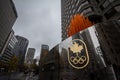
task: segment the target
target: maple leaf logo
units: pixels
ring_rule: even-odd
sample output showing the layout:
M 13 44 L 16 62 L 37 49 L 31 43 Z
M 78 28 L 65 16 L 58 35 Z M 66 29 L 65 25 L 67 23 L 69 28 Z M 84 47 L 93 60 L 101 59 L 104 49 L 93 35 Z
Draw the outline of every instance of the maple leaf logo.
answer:
M 78 45 L 75 41 L 73 44 L 74 45 L 70 47 L 70 50 L 74 53 L 81 53 L 81 52 L 83 48 L 83 46 L 82 45 Z

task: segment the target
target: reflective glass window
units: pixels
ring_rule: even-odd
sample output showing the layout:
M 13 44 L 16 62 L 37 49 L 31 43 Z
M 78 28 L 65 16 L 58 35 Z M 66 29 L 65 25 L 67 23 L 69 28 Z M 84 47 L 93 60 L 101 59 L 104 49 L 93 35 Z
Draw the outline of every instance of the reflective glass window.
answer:
M 120 12 L 120 5 L 118 6 L 116 6 L 115 9 L 117 12 Z

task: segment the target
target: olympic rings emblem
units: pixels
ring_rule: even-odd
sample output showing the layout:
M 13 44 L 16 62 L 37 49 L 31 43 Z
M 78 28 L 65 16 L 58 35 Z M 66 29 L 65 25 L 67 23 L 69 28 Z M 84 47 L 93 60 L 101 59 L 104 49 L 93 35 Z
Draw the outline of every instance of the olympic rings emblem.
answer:
M 80 56 L 72 57 L 74 56 L 70 57 L 70 61 L 74 63 L 75 64 L 82 64 L 86 61 L 86 57 L 84 56 L 78 57 Z
M 68 61 L 70 65 L 74 68 L 78 69 L 82 69 L 86 67 L 88 65 L 89 61 L 89 56 L 88 51 L 86 45 L 84 41 L 80 39 L 75 39 L 71 41 L 68 43 Z

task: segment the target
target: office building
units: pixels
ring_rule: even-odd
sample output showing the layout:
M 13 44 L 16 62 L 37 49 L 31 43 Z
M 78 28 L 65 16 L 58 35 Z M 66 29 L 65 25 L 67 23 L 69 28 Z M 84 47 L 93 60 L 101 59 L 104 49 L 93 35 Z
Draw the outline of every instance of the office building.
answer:
M 89 29 L 87 29 L 83 31 L 82 30 L 81 34 L 85 43 L 87 47 L 90 59 L 89 68 L 90 73 L 91 71 L 91 78 L 98 78 L 102 80 L 107 79 L 113 80 L 111 79 L 115 80 L 117 78 L 113 76 L 116 74 L 114 74 L 114 70 L 112 70 L 112 67 L 107 66 L 103 56 L 102 50 L 101 52 L 100 47 L 95 48 L 95 45 L 92 43 L 94 42 L 91 37 L 93 35 L 90 35 L 90 33 Z M 104 74 L 106 74 L 106 78 L 103 79 Z M 107 69 L 105 70 L 109 72 L 106 72 L 102 70 Z M 97 48 L 97 52 L 96 50 Z M 97 76 L 94 76 L 95 75 Z
M 68 0 L 70 1 L 66 0 L 61 0 L 61 17 L 62 31 L 62 40 L 66 39 L 67 37 L 67 31 L 66 31 L 68 26 L 69 26 L 71 18 L 76 14 L 81 14 L 85 16 L 85 17 L 89 17 L 95 15 L 97 16 L 98 14 L 98 18 L 100 14 L 98 9 L 96 9 L 96 6 L 98 5 L 94 5 L 94 2 L 96 1 L 91 1 L 90 3 L 90 0 L 89 1 L 87 0 Z M 96 11 L 93 10 L 95 7 Z
M 35 50 L 34 48 L 28 48 L 27 54 L 26 57 L 26 61 L 24 61 L 28 64 L 33 64 L 34 59 L 32 58 L 34 58 Z
M 81 36 L 82 36 L 83 40 L 85 42 L 86 45 L 88 50 L 88 53 L 90 57 L 90 61 L 92 61 L 90 62 L 90 69 L 92 73 L 92 71 L 94 71 L 98 69 L 98 67 L 97 66 L 100 66 L 101 68 L 106 67 L 104 65 L 103 62 L 99 62 L 101 61 L 100 58 L 99 59 L 98 58 L 99 56 L 97 54 L 95 50 L 95 48 L 92 39 L 91 39 L 91 36 L 90 33 L 88 29 L 85 30 L 81 32 Z M 97 66 L 94 66 L 94 65 L 97 65 Z M 98 59 L 98 60 L 97 59 Z
M 47 59 L 47 57 L 49 53 L 49 46 L 44 44 L 42 45 L 41 46 L 41 52 L 39 62 L 39 77 L 40 79 L 44 79 L 43 75 L 44 77 L 45 75 L 44 71 L 43 73 L 45 66 L 45 62 Z
M 86 59 L 81 57 L 84 56 L 85 56 L 84 50 L 81 51 L 79 55 L 79 57 L 74 54 L 75 52 L 72 53 L 70 50 L 70 45 L 71 47 L 70 42 L 73 44 L 73 46 L 75 41 L 78 45 L 77 45 L 73 47 L 80 47 L 81 45 L 81 44 L 78 39 L 74 40 L 71 39 L 73 38 L 71 37 L 78 35 L 76 34 L 74 35 L 69 38 L 68 38 L 59 44 L 54 47 L 50 50 L 48 56 L 47 54 L 44 60 L 44 63 L 40 70 L 41 70 L 40 75 L 40 79 L 51 80 L 81 80 L 79 79 L 86 80 L 120 80 L 118 79 L 117 79 L 115 74 L 114 73 L 113 67 L 109 66 L 106 67 L 102 62 L 99 55 L 95 53 L 95 48 L 93 48 L 93 45 L 91 41 L 90 35 L 88 35 L 89 31 L 88 30 L 84 30 L 86 31 L 81 32 L 81 35 L 79 39 L 83 40 L 86 44 L 89 56 L 89 58 L 86 57 Z M 88 63 L 85 67 L 84 65 L 86 64 L 82 63 L 79 63 L 83 61 L 84 63 L 84 60 L 88 60 Z M 82 61 L 79 60 L 82 58 Z M 83 68 L 78 68 L 78 67 L 82 67 Z M 72 40 L 73 42 L 73 43 L 70 41 Z M 73 61 L 73 62 L 70 61 L 74 60 Z
M 43 63 L 40 65 L 39 71 L 40 69 L 39 74 L 39 79 L 46 80 L 57 80 L 59 76 L 59 51 L 58 53 L 59 46 L 58 45 L 52 49 L 46 54 L 45 55 L 42 59 L 42 62 L 39 63 Z M 44 46 L 46 45 L 41 45 Z M 47 48 L 47 45 L 46 46 Z
M 49 46 L 47 45 L 42 45 L 41 48 L 40 61 L 39 63 L 42 65 L 42 61 L 44 58 L 49 52 Z
M 49 51 L 49 46 L 44 44 L 42 45 L 41 46 L 41 52 L 39 62 L 40 71 L 42 67 L 43 66 L 46 55 L 48 55 Z
M 82 50 L 82 53 L 81 51 L 79 57 L 74 55 L 74 53 L 71 53 L 69 50 L 70 45 L 69 44 L 71 40 L 73 41 L 72 39 L 69 39 L 72 38 L 74 36 L 78 35 L 76 34 L 74 35 L 69 38 L 52 48 L 49 52 L 49 54 L 48 54 L 44 57 L 42 66 L 40 66 L 39 79 L 40 80 L 40 79 L 47 80 L 81 80 L 79 79 L 86 80 L 116 80 L 116 77 L 114 75 L 112 70 L 113 70 L 111 66 L 106 67 L 101 63 L 98 62 L 102 60 L 96 59 L 99 57 L 93 57 L 97 55 L 95 53 L 93 47 L 91 49 L 91 47 L 93 44 L 89 42 L 91 40 L 86 40 L 87 37 L 88 39 L 90 35 L 88 35 L 87 36 L 86 31 L 88 34 L 88 30 L 85 31 L 85 32 L 81 33 L 81 38 L 78 38 L 83 40 L 85 41 L 87 46 L 89 54 L 89 58 L 90 58 L 88 63 L 85 67 L 77 69 L 78 65 L 84 66 L 84 64 L 81 64 L 79 60 L 80 59 L 82 58 L 82 60 L 83 62 L 85 58 L 83 58 L 82 57 L 84 55 L 85 57 L 84 50 Z M 77 41 L 74 40 L 74 43 L 75 42 L 79 44 L 79 47 L 80 45 L 79 41 L 75 40 Z M 70 63 L 71 61 L 72 60 L 76 61 L 77 62 Z M 88 60 L 87 56 L 85 61 L 85 63 L 87 59 Z M 76 64 L 75 65 L 75 66 L 72 65 Z M 83 39 L 82 37 L 83 35 Z M 99 63 L 96 63 L 97 62 Z
M 96 27 L 96 34 L 98 38 L 99 42 L 101 46 L 100 46 L 103 53 L 103 55 L 106 60 L 107 65 L 113 65 L 114 70 L 116 71 L 117 79 L 119 80 L 120 78 L 119 74 L 120 76 L 120 73 L 117 71 L 120 71 L 120 67 L 119 69 L 120 63 L 120 57 L 119 59 L 120 55 L 120 51 L 119 53 L 120 49 L 120 40 L 119 42 L 120 36 L 120 22 L 116 20 L 112 21 L 109 21 L 102 23 L 97 24 Z
M 67 34 L 67 29 L 70 23 L 71 18 L 76 14 L 78 14 L 85 15 L 83 16 L 90 18 L 88 19 L 95 23 L 104 21 L 109 20 L 113 20 L 120 19 L 120 0 L 93 0 L 95 1 L 91 0 L 61 0 L 61 21 L 62 29 L 61 27 L 62 31 L 62 40 L 64 40 L 68 37 Z
M 98 38 L 100 45 L 101 50 L 103 54 L 104 60 L 105 58 L 105 63 L 110 66 L 111 65 L 113 65 L 110 69 L 107 70 L 112 70 L 112 68 L 113 66 L 113 72 L 114 70 L 116 74 L 116 78 L 119 80 L 120 79 L 119 77 L 120 73 L 119 72 L 120 70 L 118 66 L 120 64 L 118 56 L 119 56 L 119 52 L 118 51 L 120 50 L 118 46 L 119 46 L 119 41 L 115 41 L 119 39 L 119 23 L 118 21 L 108 22 L 111 20 L 120 20 L 120 0 L 88 0 L 61 0 L 61 7 L 62 29 L 62 40 L 66 39 L 68 37 L 67 34 L 67 27 L 69 26 L 72 16 L 76 14 L 80 14 L 84 15 L 84 16 L 89 18 L 89 20 L 95 23 L 101 22 L 105 22 L 106 23 L 101 23 L 97 25 L 95 25 L 99 27 L 95 27 Z M 110 75 L 112 73 L 111 71 Z
M 5 45 L 7 45 L 7 43 L 9 40 L 8 39 L 11 33 L 11 30 L 17 17 L 17 13 L 13 2 L 11 1 L 13 0 L 0 0 L 0 54 L 3 54 L 6 47 Z
M 3 54 L 1 54 L 0 59 L 0 61 L 4 63 L 4 64 L 8 64 L 11 59 L 14 55 L 13 51 L 16 45 L 17 41 L 17 40 L 14 34 L 14 31 L 12 30 L 9 37 L 9 40 Z
M 25 56 L 28 45 L 29 42 L 28 39 L 24 38 L 25 37 L 19 36 L 17 35 L 16 37 L 18 41 L 14 49 L 14 53 L 16 57 L 17 57 L 19 61 L 19 65 L 21 65 L 22 66 L 24 62 L 25 58 Z
M 119 20 L 120 18 L 120 0 L 96 0 L 97 6 L 99 9 L 100 7 L 100 14 L 102 15 L 103 19 L 103 21 L 110 20 Z

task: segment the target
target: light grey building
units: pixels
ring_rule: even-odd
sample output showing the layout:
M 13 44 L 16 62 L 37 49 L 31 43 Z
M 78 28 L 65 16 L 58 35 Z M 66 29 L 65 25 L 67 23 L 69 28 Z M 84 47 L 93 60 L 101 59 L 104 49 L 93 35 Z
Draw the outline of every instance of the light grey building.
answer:
M 28 64 L 32 64 L 34 60 L 33 58 L 34 58 L 35 53 L 35 49 L 33 48 L 28 48 L 27 54 L 26 57 L 26 61 L 24 61 Z

